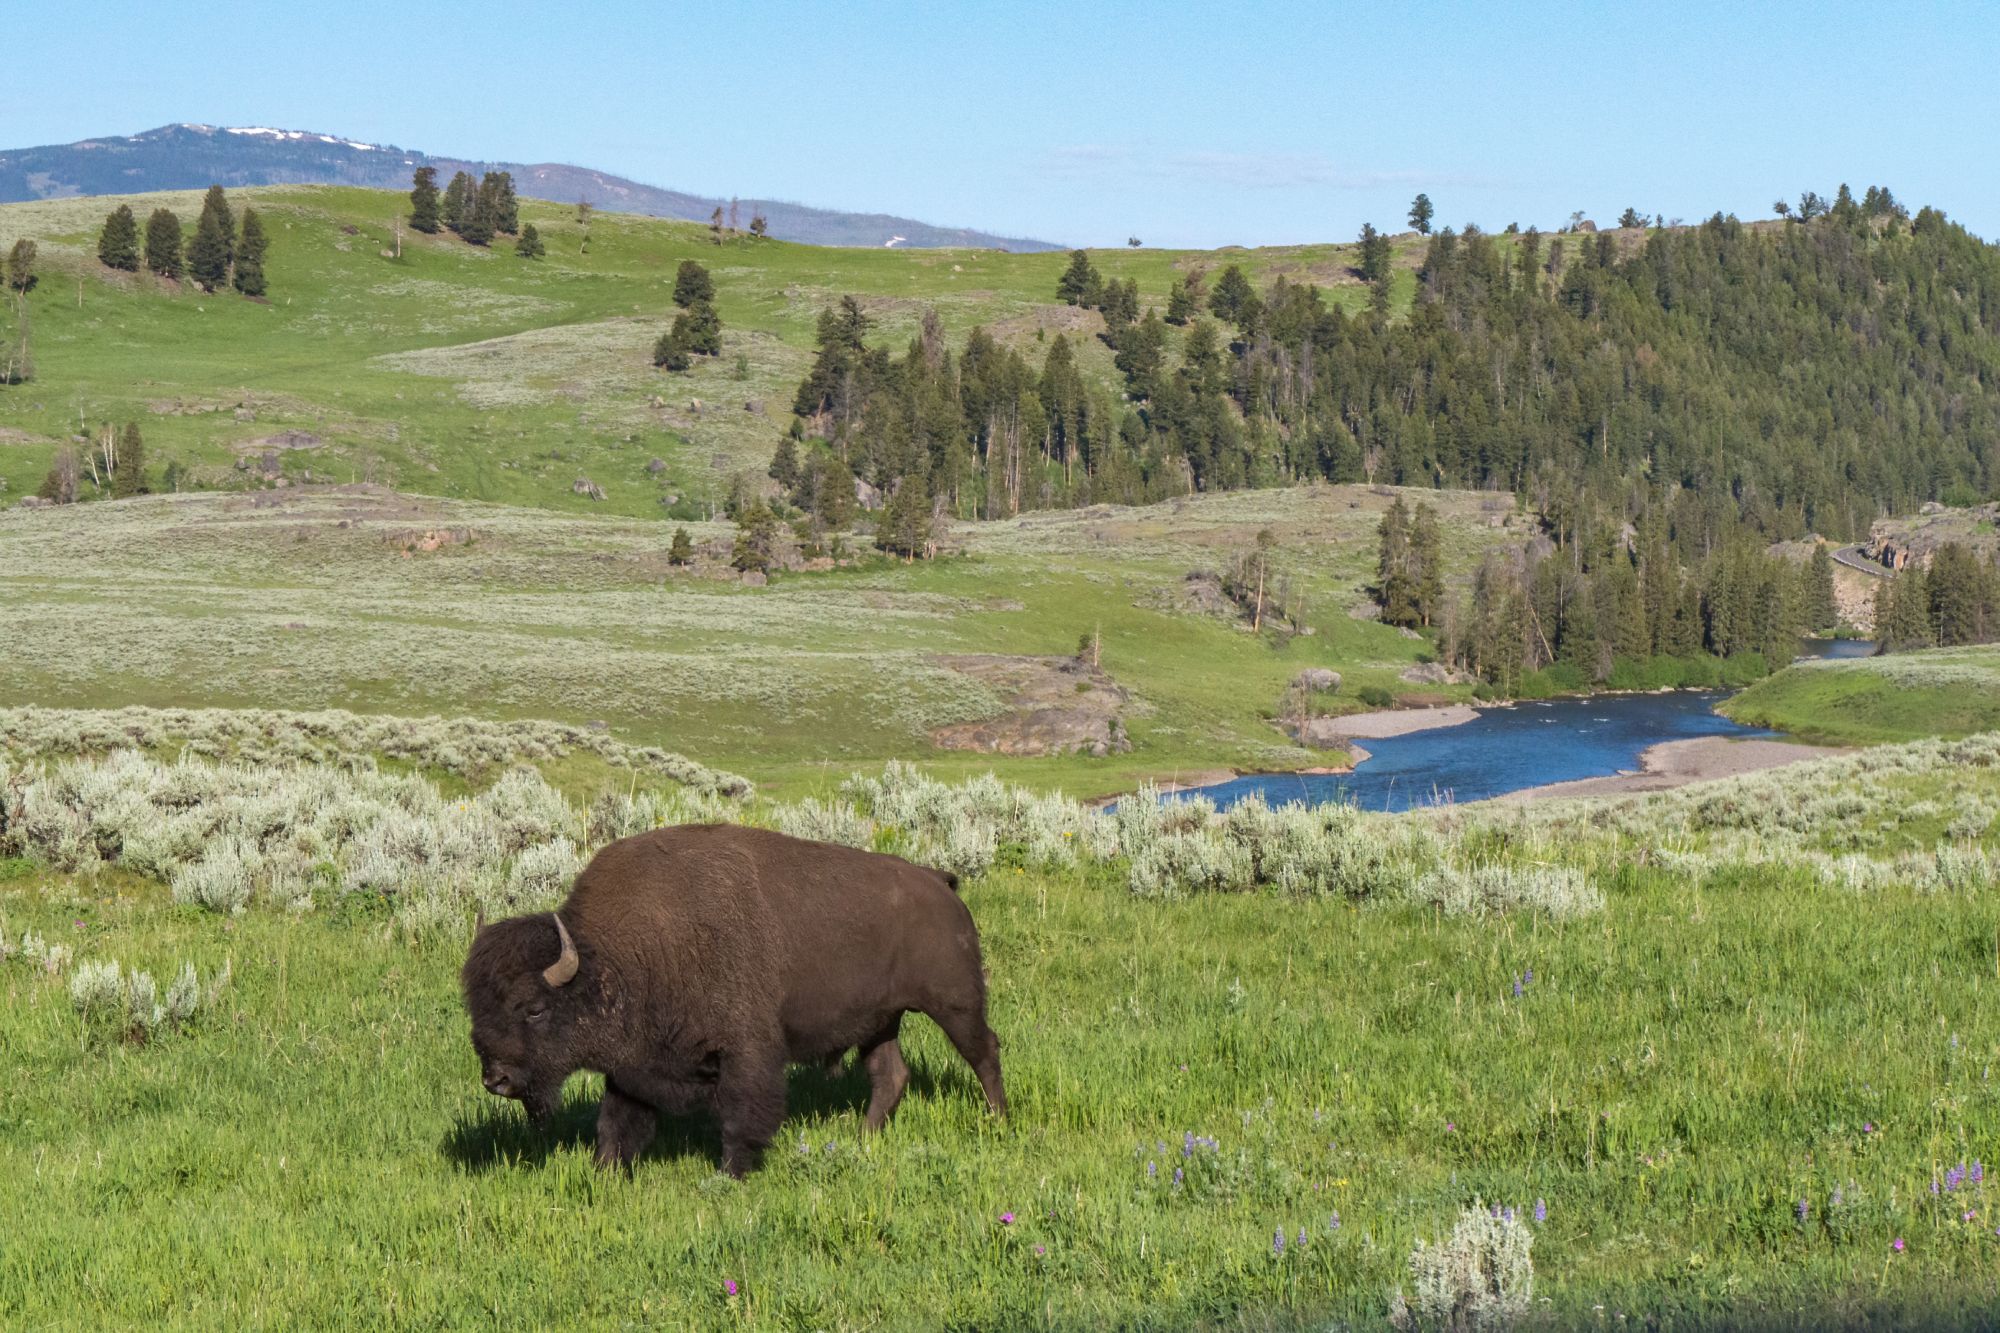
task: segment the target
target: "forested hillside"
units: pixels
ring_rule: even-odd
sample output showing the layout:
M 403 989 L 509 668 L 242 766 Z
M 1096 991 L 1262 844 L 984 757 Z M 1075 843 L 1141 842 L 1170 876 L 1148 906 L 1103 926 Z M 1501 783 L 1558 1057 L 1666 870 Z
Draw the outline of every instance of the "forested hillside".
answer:
M 1395 268 L 1365 235 L 1359 274 L 1374 281 L 1369 306 L 1352 314 L 1319 287 L 1283 275 L 1259 291 L 1237 266 L 1191 256 L 1164 293 L 1101 277 L 1090 255 L 1078 252 L 1056 295 L 1100 311 L 1126 394 L 1094 393 L 1076 374 L 1076 347 L 1059 335 L 1038 354 L 1000 347 L 977 330 L 951 355 L 933 324 L 900 357 L 868 342 L 864 308 L 850 301 L 821 320 L 818 358 L 795 403 L 804 429 L 885 490 L 913 472 L 963 516 L 1323 478 L 1517 490 L 1546 514 L 1552 535 L 1588 545 L 1651 514 L 1673 546 L 1706 555 L 1739 528 L 1769 539 L 1863 534 L 1874 515 L 1938 497 L 1960 503 L 1992 493 L 2000 476 L 2000 414 L 1990 385 L 2000 366 L 2000 254 L 1931 208 L 1909 217 L 1886 190 L 1871 188 L 1858 204 L 1844 186 L 1830 209 L 1806 219 L 1753 225 L 1719 215 L 1696 227 L 1552 235 L 1442 231 L 1428 239 L 1407 309 L 1392 300 Z

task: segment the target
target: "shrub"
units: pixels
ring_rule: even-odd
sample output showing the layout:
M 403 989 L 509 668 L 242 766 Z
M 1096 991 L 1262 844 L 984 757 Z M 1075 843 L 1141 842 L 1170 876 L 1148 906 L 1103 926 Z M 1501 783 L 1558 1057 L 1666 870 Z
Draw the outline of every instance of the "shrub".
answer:
M 1401 1328 L 1423 1327 L 1456 1330 L 1503 1329 L 1521 1320 L 1531 1308 L 1533 1295 L 1532 1232 L 1510 1212 L 1483 1208 L 1477 1199 L 1472 1207 L 1462 1212 L 1448 1240 L 1433 1244 L 1419 1238 L 1409 1260 L 1414 1286 L 1414 1309 L 1405 1304 L 1399 1288 L 1392 1304 L 1392 1322 Z
M 1361 686 L 1357 691 L 1357 697 L 1371 709 L 1385 709 L 1394 705 L 1394 697 L 1388 689 L 1378 685 Z

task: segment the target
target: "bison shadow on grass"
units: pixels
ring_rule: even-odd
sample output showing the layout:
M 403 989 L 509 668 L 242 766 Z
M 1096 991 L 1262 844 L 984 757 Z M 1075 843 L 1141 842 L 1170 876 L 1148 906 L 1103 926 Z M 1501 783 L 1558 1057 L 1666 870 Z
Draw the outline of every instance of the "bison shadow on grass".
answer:
M 569 1095 L 547 1125 L 539 1128 L 516 1108 L 489 1102 L 460 1113 L 439 1144 L 442 1155 L 472 1174 L 522 1166 L 539 1167 L 560 1150 L 592 1151 L 599 1104 L 595 1091 Z M 819 1068 L 801 1065 L 788 1070 L 788 1121 L 817 1122 L 822 1135 L 847 1133 L 850 1126 L 828 1123 L 847 1113 L 862 1114 L 871 1096 L 871 1084 L 864 1068 L 851 1061 L 838 1076 L 829 1077 Z M 639 1160 L 676 1160 L 687 1157 L 704 1158 L 719 1165 L 722 1154 L 720 1131 L 712 1116 L 700 1113 L 660 1116 L 658 1135 Z M 978 1081 L 954 1066 L 937 1079 L 926 1067 L 911 1063 L 909 1092 L 921 1097 L 937 1095 L 978 1097 Z

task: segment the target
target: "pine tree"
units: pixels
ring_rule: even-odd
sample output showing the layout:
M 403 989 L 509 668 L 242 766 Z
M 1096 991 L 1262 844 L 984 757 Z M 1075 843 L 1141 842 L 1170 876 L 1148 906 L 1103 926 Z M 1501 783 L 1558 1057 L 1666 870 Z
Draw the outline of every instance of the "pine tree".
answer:
M 268 242 L 258 214 L 252 209 L 246 208 L 243 215 L 240 241 L 238 245 L 233 279 L 236 290 L 248 297 L 263 297 L 267 291 L 264 263 Z
M 409 216 L 409 224 L 413 230 L 427 234 L 435 234 L 440 228 L 440 199 L 436 179 L 436 169 L 429 165 L 416 168 L 413 177 L 413 187 L 410 193 L 411 209 Z
M 1364 223 L 1359 240 L 1359 260 L 1358 271 L 1363 280 L 1371 284 L 1384 282 L 1390 276 L 1391 250 L 1388 238 L 1380 233 L 1369 223 Z
M 147 223 L 145 245 L 145 262 L 150 271 L 160 276 L 178 280 L 185 273 L 182 224 L 177 215 L 165 208 L 158 208 L 150 216 Z
M 205 290 L 212 292 L 223 286 L 228 278 L 232 247 L 231 238 L 223 229 L 221 216 L 215 209 L 205 206 L 186 254 L 186 268 L 193 280 Z
M 681 261 L 678 267 L 672 299 L 675 305 L 684 309 L 700 302 L 712 302 L 716 296 L 712 277 L 704 266 L 691 259 Z
M 445 227 L 455 233 L 459 232 L 474 203 L 475 188 L 470 176 L 464 171 L 455 172 L 444 193 L 441 208 L 441 219 Z
M 677 526 L 674 531 L 669 550 L 669 564 L 676 566 L 686 566 L 693 562 L 693 548 L 690 536 L 685 527 Z
M 1409 509 L 1399 494 L 1392 502 L 1378 528 L 1378 597 L 1382 607 L 1381 618 L 1384 623 L 1408 627 L 1420 622 L 1420 614 L 1417 603 L 1417 582 L 1414 577 Z
M 489 244 L 495 234 L 499 187 L 494 173 L 487 173 L 476 189 L 472 190 L 458 229 L 459 236 L 469 244 L 483 247 Z
M 6 269 L 6 285 L 17 293 L 24 293 L 33 289 L 39 279 L 35 271 L 38 247 L 35 241 L 24 237 L 15 241 L 9 253 Z
M 1839 618 L 1833 567 L 1828 547 L 1823 543 L 1816 545 L 1805 573 L 1804 611 L 1809 630 L 1824 631 L 1835 627 Z
M 795 441 L 788 434 L 782 437 L 768 469 L 768 475 L 789 494 L 798 484 L 801 476 Z
M 838 453 L 829 451 L 821 467 L 821 476 L 815 497 L 814 515 L 827 530 L 837 530 L 847 527 L 853 520 L 857 504 L 855 477 L 845 458 Z
M 1410 209 L 1408 221 L 1413 230 L 1423 235 L 1429 235 L 1434 214 L 1433 206 L 1427 195 L 1420 192 L 1415 196 Z
M 675 326 L 662 334 L 656 342 L 653 351 L 653 362 L 656 367 L 675 372 L 687 370 L 691 364 L 691 358 L 681 339 L 681 324 L 677 318 Z
M 676 318 L 671 334 L 687 352 L 693 355 L 715 356 L 720 354 L 722 324 L 712 305 L 705 301 L 697 301 Z
M 932 505 L 924 469 L 917 468 L 901 477 L 879 519 L 876 540 L 877 548 L 903 556 L 908 560 L 928 556 L 931 540 Z
M 518 210 L 518 200 L 511 172 L 502 171 L 491 174 L 489 178 L 494 184 L 492 222 L 495 233 L 503 235 L 516 235 L 519 229 Z
M 100 262 L 107 267 L 119 271 L 136 272 L 139 266 L 138 231 L 135 217 L 129 205 L 122 204 L 107 217 L 100 234 L 97 251 Z
M 1071 252 L 1069 265 L 1059 279 L 1056 294 L 1058 299 L 1072 306 L 1093 306 L 1100 288 L 1100 278 L 1086 251 L 1080 249 Z
M 1430 504 L 1420 502 L 1415 508 L 1410 534 L 1410 554 L 1415 568 L 1413 575 L 1415 609 L 1422 624 L 1428 628 L 1444 605 L 1444 592 L 1441 530 L 1436 509 Z
M 761 212 L 755 212 L 752 217 L 749 227 L 751 234 L 758 239 L 763 239 L 768 233 L 768 221 Z
M 112 494 L 114 498 L 124 498 L 148 493 L 149 489 L 145 474 L 145 452 L 138 423 L 130 422 L 124 427 L 118 444 L 116 462 L 112 475 Z
M 751 502 L 738 516 L 739 533 L 732 550 L 732 566 L 742 572 L 762 572 L 769 568 L 774 558 L 778 525 L 777 519 L 759 496 Z
M 542 258 L 546 252 L 546 248 L 534 224 L 528 223 L 522 226 L 515 247 L 516 254 L 522 258 L 532 260 Z
M 211 185 L 205 194 L 203 204 L 203 214 L 213 214 L 217 221 L 220 233 L 223 239 L 228 263 L 233 263 L 236 255 L 237 234 L 236 221 L 225 192 L 220 185 Z
M 1169 291 L 1165 319 L 1168 324 L 1179 326 L 1185 325 L 1199 311 L 1199 304 L 1189 284 L 1185 280 L 1173 284 Z

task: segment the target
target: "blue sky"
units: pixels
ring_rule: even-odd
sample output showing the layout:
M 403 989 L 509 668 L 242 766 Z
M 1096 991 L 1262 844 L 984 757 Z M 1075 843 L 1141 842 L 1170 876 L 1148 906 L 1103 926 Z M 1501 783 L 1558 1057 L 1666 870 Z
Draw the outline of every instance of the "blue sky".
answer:
M 1991 137 L 2000 120 L 2000 6 L 1963 4 L 1314 4 L 869 3 L 684 5 L 623 0 L 437 5 L 360 0 L 308 7 L 228 2 L 170 6 L 95 0 L 53 20 L 7 24 L 0 136 L 7 148 L 139 130 L 178 120 L 305 129 L 477 158 L 569 161 L 688 191 L 786 198 L 1076 243 L 1263 244 L 1350 238 L 1364 220 L 1401 229 L 1410 196 L 1426 190 L 1444 223 L 1560 225 L 1574 208 L 1604 220 L 1624 207 L 1692 219 L 1719 209 L 1762 217 L 1776 195 L 1885 182 L 1908 204 L 1935 203 L 1983 235 L 2000 235 L 2000 184 Z

